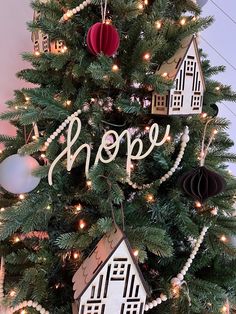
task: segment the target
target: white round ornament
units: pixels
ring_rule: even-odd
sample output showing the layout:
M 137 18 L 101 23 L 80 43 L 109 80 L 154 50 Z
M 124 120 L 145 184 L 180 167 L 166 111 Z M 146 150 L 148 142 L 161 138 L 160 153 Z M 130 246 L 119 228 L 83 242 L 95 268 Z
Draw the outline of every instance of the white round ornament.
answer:
M 28 193 L 35 189 L 38 185 L 41 179 L 32 175 L 32 172 L 38 168 L 39 168 L 39 164 L 33 157 L 29 156 L 21 156 L 16 154 L 6 158 L 0 165 L 0 185 L 7 191 L 14 194 Z

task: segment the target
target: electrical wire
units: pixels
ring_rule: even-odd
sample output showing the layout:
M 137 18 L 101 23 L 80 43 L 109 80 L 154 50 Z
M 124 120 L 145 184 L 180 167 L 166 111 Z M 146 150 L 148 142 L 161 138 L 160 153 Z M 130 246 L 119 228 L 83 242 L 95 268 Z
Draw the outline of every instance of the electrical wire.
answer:
M 235 24 L 236 24 L 236 22 L 233 17 L 232 17 L 225 11 L 216 3 L 214 2 L 216 1 L 210 0 L 223 14 Z
M 225 59 L 227 58 L 223 56 L 222 53 L 219 52 L 210 42 L 201 35 L 200 36 L 204 42 L 216 52 L 234 71 L 236 71 L 236 67 L 227 59 Z

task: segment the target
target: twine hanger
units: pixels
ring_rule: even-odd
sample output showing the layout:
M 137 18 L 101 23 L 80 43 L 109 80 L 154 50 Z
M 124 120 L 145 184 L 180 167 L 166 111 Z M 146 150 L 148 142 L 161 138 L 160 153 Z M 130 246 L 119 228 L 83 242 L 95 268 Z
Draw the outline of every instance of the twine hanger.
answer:
M 106 19 L 107 8 L 107 4 L 108 0 L 101 0 L 101 8 L 102 22 L 105 23 Z

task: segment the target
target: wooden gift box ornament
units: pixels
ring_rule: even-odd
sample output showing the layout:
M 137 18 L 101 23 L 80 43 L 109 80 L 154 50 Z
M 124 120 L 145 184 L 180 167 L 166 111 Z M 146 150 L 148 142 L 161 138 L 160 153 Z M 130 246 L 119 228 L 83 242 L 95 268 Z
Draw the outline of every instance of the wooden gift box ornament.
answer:
M 184 39 L 182 42 L 180 47 L 172 58 L 162 64 L 157 70 L 157 74 L 168 80 L 172 80 L 174 82 L 172 88 L 162 96 L 154 91 L 152 95 L 152 114 L 163 115 L 188 115 L 199 114 L 202 112 L 204 91 L 206 90 L 205 81 L 201 65 L 200 56 L 198 48 L 197 40 L 195 36 L 191 36 Z
M 130 245 L 125 235 L 121 230 L 116 228 L 112 232 L 107 234 L 102 238 L 94 249 L 75 274 L 73 278 L 75 303 L 73 305 L 73 314 L 124 314 L 128 313 L 137 314 L 143 314 L 147 295 L 149 295 L 149 289 L 144 279 Z

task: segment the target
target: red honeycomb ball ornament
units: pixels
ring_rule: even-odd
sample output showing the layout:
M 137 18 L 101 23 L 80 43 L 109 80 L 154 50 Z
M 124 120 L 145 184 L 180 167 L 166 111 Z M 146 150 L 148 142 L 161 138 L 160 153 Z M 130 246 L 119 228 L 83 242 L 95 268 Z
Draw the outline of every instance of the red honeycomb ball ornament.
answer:
M 92 54 L 97 55 L 101 53 L 109 57 L 116 53 L 119 47 L 120 43 L 120 37 L 118 32 L 116 28 L 112 25 L 104 23 L 99 22 L 93 25 L 92 25 L 88 32 L 87 37 L 87 43 L 89 50 Z

